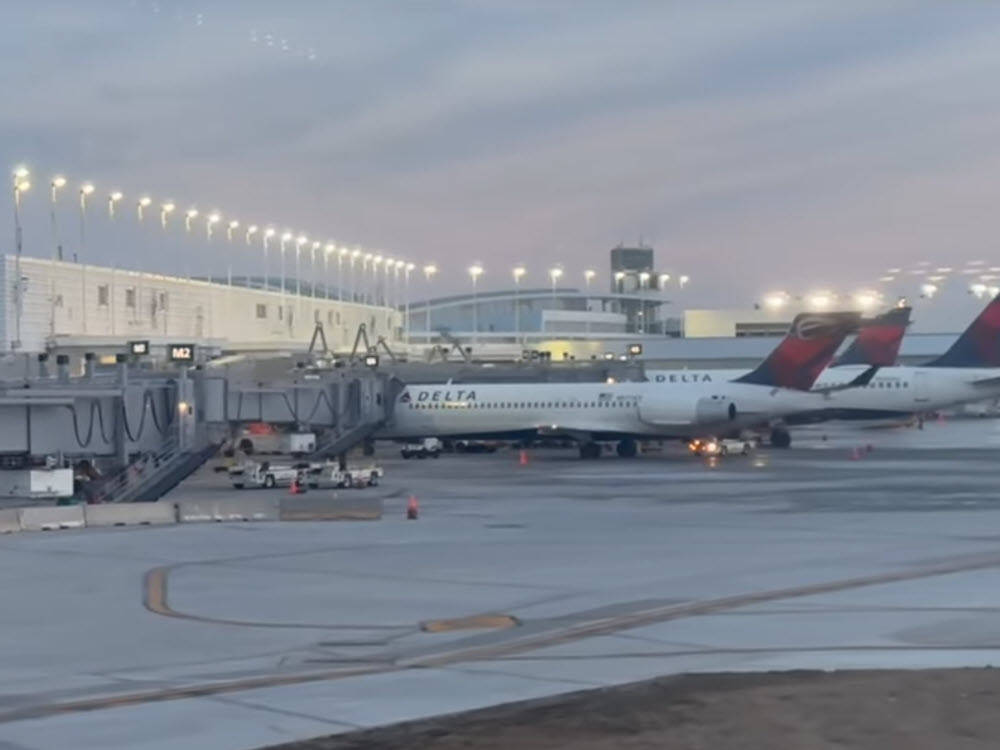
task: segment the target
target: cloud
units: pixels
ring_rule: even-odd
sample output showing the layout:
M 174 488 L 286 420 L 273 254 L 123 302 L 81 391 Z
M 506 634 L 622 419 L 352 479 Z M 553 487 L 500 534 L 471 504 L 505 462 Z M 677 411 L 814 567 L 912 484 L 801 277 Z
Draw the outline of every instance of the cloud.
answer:
M 308 3 L 109 0 L 89 4 L 44 2 L 12 9 L 11 23 L 24 30 L 0 54 L 0 95 L 14 104 L 0 112 L 0 138 L 9 163 L 27 157 L 39 167 L 201 206 L 216 206 L 246 221 L 269 222 L 442 264 L 475 257 L 487 263 L 486 283 L 501 283 L 502 269 L 518 261 L 604 267 L 609 246 L 642 237 L 655 243 L 665 266 L 706 281 L 694 287 L 705 302 L 733 299 L 733 287 L 748 301 L 777 278 L 805 286 L 817 278 L 851 285 L 875 277 L 881 268 L 955 247 L 987 247 L 990 177 L 996 166 L 1000 10 L 986 4 L 754 3 L 564 2 Z M 441 284 L 461 287 L 465 276 L 441 274 Z M 44 226 L 44 204 L 25 209 Z

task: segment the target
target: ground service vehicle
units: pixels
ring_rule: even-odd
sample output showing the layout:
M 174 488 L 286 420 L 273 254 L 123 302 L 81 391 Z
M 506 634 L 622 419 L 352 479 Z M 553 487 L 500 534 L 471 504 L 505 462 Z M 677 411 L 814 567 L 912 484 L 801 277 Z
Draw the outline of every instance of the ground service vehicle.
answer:
M 696 439 L 689 442 L 687 447 L 696 455 L 701 456 L 728 455 L 732 454 L 749 455 L 755 448 L 754 441 L 735 438 L 726 439 Z
M 422 440 L 405 443 L 401 450 L 401 455 L 403 459 L 417 458 L 421 459 L 429 457 L 438 458 L 442 450 L 442 442 L 437 438 L 426 438 Z
M 303 472 L 299 469 L 291 466 L 273 466 L 267 461 L 258 463 L 252 462 L 230 467 L 229 472 L 230 478 L 234 487 L 240 489 L 249 486 L 272 488 L 279 486 L 290 486 L 294 480 L 302 481 Z
M 377 486 L 384 473 L 381 467 L 373 464 L 365 467 L 350 467 L 341 470 L 336 463 L 331 463 L 309 469 L 308 483 L 310 488 L 315 489 L 326 483 L 337 488 L 360 488 Z
M 314 452 L 316 448 L 316 434 L 307 432 L 297 432 L 287 433 L 275 431 L 256 431 L 244 430 L 234 441 L 234 448 L 247 455 L 251 455 L 255 453 L 279 453 L 300 456 Z

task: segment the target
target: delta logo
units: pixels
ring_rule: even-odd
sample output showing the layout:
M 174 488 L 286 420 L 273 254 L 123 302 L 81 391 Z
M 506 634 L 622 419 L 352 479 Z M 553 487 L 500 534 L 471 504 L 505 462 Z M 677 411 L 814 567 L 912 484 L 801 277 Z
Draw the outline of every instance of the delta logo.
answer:
M 712 382 L 711 375 L 707 373 L 700 373 L 678 372 L 679 373 L 661 374 L 657 374 L 654 378 L 654 382 L 662 383 L 666 382 L 673 383 L 697 383 Z
M 451 402 L 456 401 L 463 402 L 476 401 L 476 394 L 475 390 L 456 389 L 436 389 L 432 390 L 421 390 L 416 392 L 414 396 L 408 389 L 401 394 L 399 401 L 404 404 L 410 403 L 414 400 L 419 403 L 426 402 Z

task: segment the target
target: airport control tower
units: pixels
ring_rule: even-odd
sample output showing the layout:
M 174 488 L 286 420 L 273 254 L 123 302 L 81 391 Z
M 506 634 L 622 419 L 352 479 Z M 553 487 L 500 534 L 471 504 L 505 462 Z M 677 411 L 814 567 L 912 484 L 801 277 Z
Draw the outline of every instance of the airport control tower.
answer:
M 620 297 L 618 303 L 619 311 L 627 316 L 627 329 L 640 332 L 652 330 L 654 308 L 643 299 L 642 295 L 659 290 L 664 278 L 655 268 L 654 249 L 639 242 L 638 246 L 630 247 L 619 245 L 610 251 L 610 292 L 619 295 L 636 295 L 632 297 Z

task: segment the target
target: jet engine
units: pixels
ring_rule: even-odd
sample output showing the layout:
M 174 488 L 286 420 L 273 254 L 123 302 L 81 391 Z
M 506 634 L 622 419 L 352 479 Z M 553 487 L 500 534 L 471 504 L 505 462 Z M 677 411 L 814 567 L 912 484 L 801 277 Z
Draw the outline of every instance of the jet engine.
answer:
M 640 417 L 648 423 L 665 426 L 686 426 L 717 425 L 734 421 L 737 416 L 737 407 L 731 398 L 722 395 L 706 396 L 691 400 L 665 395 L 644 399 L 640 405 Z
M 736 420 L 737 410 L 735 403 L 730 399 L 723 396 L 712 396 L 698 399 L 695 408 L 695 424 L 716 424 Z

